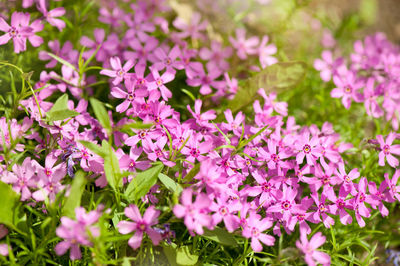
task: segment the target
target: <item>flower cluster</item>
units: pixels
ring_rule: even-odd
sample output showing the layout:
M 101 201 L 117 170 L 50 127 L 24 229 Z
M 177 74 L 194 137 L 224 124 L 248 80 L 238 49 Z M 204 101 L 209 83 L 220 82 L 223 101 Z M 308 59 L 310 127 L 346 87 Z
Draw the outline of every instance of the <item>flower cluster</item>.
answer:
M 328 50 L 322 51 L 322 59 L 316 59 L 313 66 L 319 71 L 322 79 L 326 82 L 333 80 L 335 87 L 331 92 L 331 96 L 335 98 L 341 98 L 343 105 L 348 109 L 353 101 L 364 104 L 366 112 L 369 116 L 376 118 L 383 117 L 392 124 L 393 129 L 398 130 L 399 126 L 398 106 L 397 103 L 399 99 L 399 86 L 398 82 L 399 64 L 398 59 L 399 47 L 389 41 L 383 33 L 377 33 L 374 35 L 368 36 L 363 40 L 354 41 L 354 49 L 348 58 L 341 56 L 335 56 L 335 51 Z
M 279 101 L 276 93 L 257 87 L 257 97 L 248 109 L 237 112 L 232 109 L 217 110 L 209 99 L 217 103 L 232 99 L 241 88 L 238 84 L 242 76 L 230 77 L 231 64 L 235 61 L 247 66 L 244 76 L 252 75 L 277 62 L 277 49 L 267 36 L 250 36 L 242 27 L 224 42 L 213 39 L 207 33 L 208 21 L 199 13 L 194 13 L 190 22 L 177 17 L 171 24 L 163 15 L 171 9 L 165 0 L 139 0 L 132 4 L 120 4 L 132 10 L 125 10 L 111 0 L 99 10 L 98 20 L 106 27 L 93 29 L 93 37 L 80 36 L 80 46 L 69 41 L 48 40 L 49 51 L 39 51 L 39 60 L 47 62 L 38 82 L 33 85 L 34 93 L 19 102 L 18 111 L 24 111 L 29 115 L 20 123 L 15 119 L 0 118 L 0 179 L 20 195 L 20 201 L 34 207 L 64 203 L 56 200 L 58 195 L 69 194 L 76 170 L 83 170 L 92 189 L 90 197 L 96 192 L 105 193 L 95 199 L 100 201 L 112 194 L 118 206 L 113 205 L 112 223 L 105 223 L 107 233 L 120 236 L 131 234 L 127 244 L 136 251 L 149 238 L 155 246 L 165 240 L 168 244 L 176 240 L 174 226 L 179 223 L 192 237 L 223 226 L 228 232 L 250 240 L 254 252 L 262 252 L 263 245 L 274 246 L 278 236 L 300 232 L 300 240 L 295 243 L 309 265 L 330 263 L 329 255 L 316 249 L 324 244 L 326 238 L 319 232 L 307 240 L 313 226 L 320 224 L 329 229 L 337 221 L 344 225 L 353 224 L 353 216 L 361 228 L 376 208 L 384 217 L 390 213 L 385 204 L 400 201 L 399 168 L 400 145 L 396 143 L 397 133 L 393 132 L 387 136 L 379 135 L 369 141 L 376 148 L 377 164 L 382 167 L 387 163 L 396 170 L 393 175 L 388 173 L 373 181 L 348 162 L 345 155 L 352 145 L 341 141 L 341 137 L 327 121 L 322 127 L 297 125 L 294 117 L 290 116 L 287 103 Z M 324 51 L 322 58 L 315 61 L 315 68 L 321 71 L 321 78 L 328 83 L 332 78 L 336 88 L 331 92 L 332 97 L 340 98 L 347 109 L 353 101 L 364 102 L 368 114 L 375 117 L 385 116 L 398 129 L 397 55 L 399 48 L 388 42 L 380 33 L 356 44 L 349 64 L 342 58 L 334 59 L 331 51 Z M 10 25 L 0 17 L 0 30 L 6 33 L 0 37 L 0 46 L 13 38 L 15 54 L 26 50 L 26 39 L 36 48 L 44 41 L 35 34 L 43 30 L 43 20 L 62 31 L 66 24 L 60 17 L 67 12 L 61 7 L 49 10 L 46 0 L 23 0 L 23 8 L 29 7 L 34 3 L 43 17 L 30 23 L 30 13 L 13 12 Z M 63 216 L 55 234 L 63 240 L 55 246 L 56 255 L 63 255 L 70 249 L 70 260 L 81 259 L 81 247 L 92 247 L 100 233 L 102 207 L 87 213 L 84 207 L 77 207 L 75 219 Z M 194 101 L 192 105 L 172 105 L 182 85 Z M 109 110 L 96 98 L 100 93 L 97 86 L 106 91 L 107 101 L 115 105 L 115 110 Z M 8 156 L 22 153 L 11 165 Z M 26 145 L 32 148 L 30 154 L 23 154 Z M 64 103 L 63 108 L 52 102 L 56 97 L 58 104 Z M 168 177 L 168 186 L 162 180 L 161 176 Z M 121 220 L 122 213 L 131 221 Z M 95 76 L 86 75 L 98 71 Z M 2 254 L 7 254 L 0 245 Z

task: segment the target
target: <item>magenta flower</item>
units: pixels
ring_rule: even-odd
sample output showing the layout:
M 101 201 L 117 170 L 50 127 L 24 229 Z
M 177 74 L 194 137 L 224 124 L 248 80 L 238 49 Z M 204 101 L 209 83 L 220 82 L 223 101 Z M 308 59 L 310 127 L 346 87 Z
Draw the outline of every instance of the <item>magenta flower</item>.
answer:
M 273 57 L 272 55 L 277 53 L 277 47 L 273 44 L 267 44 L 269 39 L 268 36 L 264 36 L 262 39 L 260 44 L 258 50 L 259 59 L 261 66 L 263 69 L 269 66 L 278 62 L 277 58 Z
M 135 231 L 135 234 L 128 240 L 128 244 L 134 249 L 136 249 L 140 247 L 143 238 L 143 234 L 147 233 L 154 245 L 158 245 L 162 238 L 160 233 L 152 227 L 158 223 L 158 217 L 160 213 L 153 205 L 147 208 L 142 218 L 139 210 L 137 206 L 131 204 L 130 206 L 126 207 L 124 211 L 125 215 L 134 222 L 124 221 L 120 221 L 117 226 L 118 230 L 121 234 L 128 234 Z
M 129 60 L 127 61 L 123 67 L 122 68 L 121 62 L 119 58 L 115 56 L 115 57 L 110 58 L 110 62 L 112 69 L 113 70 L 108 69 L 104 69 L 100 71 L 100 74 L 108 76 L 114 78 L 113 82 L 113 85 L 117 85 L 122 82 L 125 78 L 127 74 L 128 71 L 133 67 L 135 63 L 133 61 Z
M 46 19 L 49 24 L 56 27 L 61 31 L 65 28 L 66 24 L 63 20 L 56 18 L 62 16 L 65 14 L 65 8 L 61 7 L 59 7 L 49 11 L 47 11 L 46 5 L 46 1 L 44 0 L 39 0 L 38 10 L 41 12 Z
M 61 58 L 73 64 L 76 62 L 79 56 L 78 52 L 75 50 L 73 50 L 73 46 L 71 42 L 70 41 L 66 41 L 63 46 L 64 47 L 60 48 L 60 43 L 57 39 L 53 41 L 49 41 L 48 44 L 49 48 L 51 49 L 52 53 Z M 44 66 L 47 68 L 52 68 L 56 66 L 58 61 L 49 55 L 48 52 L 44 51 L 40 51 L 39 54 L 39 59 L 45 61 L 45 60 L 49 60 L 51 61 Z
M 398 168 L 390 181 L 389 176 L 387 173 L 384 175 L 386 183 L 389 188 L 388 192 L 386 192 L 388 199 L 390 202 L 394 202 L 396 198 L 399 202 L 400 200 L 400 186 L 397 185 L 398 180 L 400 175 L 400 171 Z
M 174 36 L 179 37 L 177 38 L 183 39 L 187 37 L 190 37 L 194 39 L 204 39 L 204 35 L 200 32 L 205 30 L 209 22 L 205 21 L 201 22 L 201 14 L 196 12 L 192 14 L 190 24 L 185 23 L 182 19 L 178 17 L 178 18 L 173 21 L 173 25 L 178 29 L 182 31 L 178 33 L 174 33 Z
M 326 239 L 325 235 L 324 237 L 321 232 L 317 232 L 308 242 L 307 235 L 305 232 L 301 232 L 300 238 L 301 239 L 296 241 L 296 245 L 299 250 L 306 255 L 305 256 L 304 258 L 306 263 L 310 266 L 318 265 L 316 263 L 316 262 L 320 263 L 325 266 L 326 265 L 330 265 L 330 256 L 326 253 L 319 251 L 315 250 L 319 247 L 324 244 L 326 240 Z
M 390 166 L 394 168 L 396 168 L 399 164 L 399 163 L 398 159 L 391 154 L 400 155 L 400 145 L 392 145 L 392 144 L 396 137 L 396 133 L 390 132 L 385 141 L 382 135 L 377 135 L 376 137 L 380 146 L 381 152 L 380 150 L 379 157 L 379 165 L 384 167 L 385 163 L 385 158 Z
M 130 155 L 124 154 L 119 160 L 119 162 L 121 169 L 130 171 L 131 172 L 135 172 L 136 170 L 137 169 L 144 170 L 150 167 L 151 166 L 149 161 L 138 161 L 138 159 L 142 153 L 143 150 L 140 146 L 139 148 L 135 147 L 131 147 L 129 154 Z
M 238 29 L 236 29 L 236 39 L 230 36 L 229 39 L 233 47 L 236 49 L 238 57 L 243 60 L 247 58 L 247 55 L 252 55 L 257 53 L 258 52 L 257 47 L 259 43 L 259 39 L 256 35 L 246 40 L 246 36 L 245 38 L 246 33 L 245 29 L 241 28 Z
M 275 238 L 267 234 L 263 233 L 266 230 L 272 227 L 273 223 L 271 219 L 268 218 L 260 219 L 260 215 L 251 212 L 249 216 L 246 220 L 246 226 L 243 227 L 242 235 L 247 238 L 251 238 L 251 245 L 252 249 L 256 252 L 262 252 L 263 248 L 260 241 L 266 245 L 273 246 L 275 242 Z
M 239 221 L 240 223 L 239 217 L 235 214 L 241 209 L 241 204 L 237 204 L 233 201 L 229 201 L 229 197 L 225 194 L 221 194 L 220 196 L 216 198 L 217 202 L 213 201 L 210 207 L 210 210 L 216 212 L 212 215 L 213 223 L 215 226 L 223 220 L 226 228 L 230 232 L 232 232 L 239 227 Z
M 105 48 L 105 45 L 103 45 L 105 41 L 105 33 L 104 29 L 100 28 L 96 28 L 95 30 L 94 28 L 94 41 L 87 37 L 88 36 L 83 36 L 80 40 L 80 44 L 85 47 L 90 48 L 90 50 L 84 52 L 83 56 L 85 57 L 83 58 L 89 58 L 98 48 L 98 50 L 95 56 L 97 61 L 104 62 L 108 56 L 108 54 Z
M 29 23 L 29 13 L 25 14 L 21 12 L 14 12 L 11 17 L 11 26 L 6 23 L 3 18 L 0 17 L 0 30 L 6 33 L 0 36 L 0 45 L 6 44 L 12 38 L 14 45 L 14 53 L 18 53 L 26 50 L 26 38 L 32 35 L 33 29 L 27 25 L 21 25 Z
M 172 93 L 171 92 L 164 84 L 171 82 L 175 77 L 174 73 L 167 69 L 164 73 L 160 76 L 159 72 L 154 68 L 150 67 L 150 70 L 152 74 L 154 81 L 149 83 L 148 85 L 148 89 L 150 90 L 159 89 L 161 93 L 162 98 L 166 101 L 168 101 L 168 99 L 172 97 Z
M 83 207 L 77 207 L 75 211 L 77 221 L 73 220 L 68 217 L 61 217 L 61 224 L 56 230 L 57 236 L 63 238 L 64 240 L 55 246 L 55 250 L 56 254 L 60 256 L 66 253 L 70 248 L 70 259 L 73 260 L 79 259 L 82 257 L 79 245 L 88 246 L 93 246 L 91 238 L 100 236 L 100 231 L 98 227 L 94 225 L 98 220 L 101 215 L 101 208 L 97 210 L 91 211 L 88 214 Z M 90 232 L 90 235 L 87 233 Z
M 330 201 L 334 203 L 334 204 L 328 206 L 329 212 L 333 214 L 334 215 L 339 215 L 341 223 L 345 225 L 350 224 L 352 223 L 352 219 L 351 215 L 347 212 L 346 212 L 345 208 L 348 209 L 352 210 L 353 208 L 352 204 L 348 201 L 350 200 L 346 199 L 350 191 L 346 190 L 344 186 L 341 186 L 339 190 L 339 196 L 337 197 L 333 189 L 333 187 L 330 187 L 325 193 Z
M 190 86 L 195 87 L 200 86 L 200 93 L 203 95 L 207 95 L 212 93 L 212 88 L 214 88 L 218 90 L 223 89 L 225 86 L 225 81 L 220 80 L 216 80 L 217 78 L 221 76 L 222 72 L 219 69 L 215 68 L 213 70 L 211 65 L 207 65 L 207 69 L 208 73 L 205 72 L 203 68 L 201 68 L 199 72 L 192 78 L 188 78 L 186 83 Z
M 197 234 L 201 235 L 204 233 L 203 226 L 210 228 L 212 224 L 212 218 L 208 215 L 211 202 L 207 195 L 203 193 L 199 193 L 196 197 L 195 203 L 192 200 L 193 192 L 191 188 L 188 188 L 182 191 L 181 198 L 181 204 L 174 205 L 173 211 L 175 215 L 179 218 L 184 218 L 184 222 L 189 231 L 191 232 L 195 231 Z
M 35 188 L 36 186 L 36 178 L 35 173 L 34 164 L 29 156 L 23 161 L 22 165 L 14 164 L 11 172 L 3 172 L 1 179 L 4 183 L 13 184 L 13 190 L 17 192 L 17 193 L 21 193 L 21 201 L 25 201 L 30 199 L 32 194 L 30 189 Z
M 127 78 L 124 83 L 127 90 L 126 92 L 118 87 L 113 87 L 111 90 L 111 95 L 116 98 L 123 99 L 124 99 L 124 101 L 116 107 L 116 111 L 120 113 L 122 113 L 126 111 L 130 106 L 135 107 L 136 107 L 137 102 L 141 102 L 144 101 L 144 97 L 148 96 L 148 91 L 145 89 L 134 89 L 134 82 L 131 78 Z
M 317 158 L 321 156 L 319 152 L 316 148 L 319 143 L 319 140 L 317 136 L 313 136 L 310 140 L 310 135 L 308 132 L 302 135 L 301 135 L 300 139 L 296 142 L 295 146 L 298 153 L 296 157 L 297 164 L 301 164 L 304 160 L 304 157 L 306 157 L 307 164 L 312 165 L 316 164 L 315 163 Z
M 159 71 L 166 69 L 166 71 L 175 74 L 175 69 L 183 69 L 183 65 L 182 62 L 178 61 L 177 59 L 181 54 L 181 52 L 178 45 L 176 45 L 167 53 L 163 48 L 159 47 L 154 51 L 154 55 L 157 59 L 156 63 L 153 64 L 153 67 Z
M 337 73 L 334 74 L 333 79 L 334 82 L 337 87 L 331 91 L 331 97 L 336 98 L 342 98 L 342 102 L 345 108 L 349 110 L 352 100 L 356 102 L 363 102 L 363 95 L 357 91 L 363 87 L 364 87 L 364 83 L 357 79 L 356 73 L 348 69 L 343 65 L 337 69 Z

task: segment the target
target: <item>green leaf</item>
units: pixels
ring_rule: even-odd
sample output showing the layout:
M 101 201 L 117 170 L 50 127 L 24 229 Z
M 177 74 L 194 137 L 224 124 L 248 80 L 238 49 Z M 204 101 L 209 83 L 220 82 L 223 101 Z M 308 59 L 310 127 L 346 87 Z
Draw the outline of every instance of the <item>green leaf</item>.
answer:
M 251 136 L 247 139 L 246 139 L 239 143 L 238 148 L 236 149 L 240 150 L 243 146 L 244 147 L 258 136 L 268 128 L 270 126 L 266 125 L 268 126 L 265 126 L 261 129 L 255 134 Z
M 179 194 L 182 192 L 182 187 L 169 177 L 166 175 L 162 173 L 161 172 L 158 176 L 159 180 L 164 184 L 166 188 L 170 190 L 171 192 L 175 193 L 175 192 Z
M 16 208 L 17 210 L 17 205 L 19 202 L 19 195 L 15 192 L 13 190 L 9 185 L 1 181 L 0 182 L 0 192 L 2 204 L 1 202 L 0 207 L 0 224 L 3 224 L 11 228 L 15 229 L 16 227 L 14 223 L 14 217 Z
M 121 173 L 120 172 L 119 162 L 117 157 L 111 146 L 107 141 L 103 140 L 102 145 L 102 150 L 108 153 L 104 158 L 104 171 L 109 185 L 110 185 L 115 191 L 117 186 L 122 186 L 122 180 L 120 177 Z
M 47 121 L 51 122 L 55 121 L 62 120 L 73 117 L 79 115 L 79 113 L 68 108 L 68 96 L 69 95 L 65 94 L 58 98 L 57 100 L 54 104 L 52 108 L 46 113 L 46 117 Z
M 200 170 L 200 163 L 196 163 L 195 165 L 184 178 L 183 181 L 188 182 L 189 182 L 197 175 Z
M 132 122 L 134 123 L 129 123 L 122 126 L 121 129 L 123 131 L 128 131 L 132 129 L 148 129 L 152 127 L 154 125 L 152 124 L 146 124 L 139 122 Z
M 103 104 L 103 103 L 94 98 L 90 98 L 90 102 L 94 112 L 97 119 L 103 127 L 104 128 L 110 133 L 112 132 L 111 122 L 106 109 Z
M 163 251 L 167 258 L 170 265 L 173 266 L 178 266 L 178 264 L 176 262 L 176 244 L 172 243 L 170 245 L 164 244 L 163 247 Z
M 294 61 L 292 62 L 280 62 L 266 68 L 249 79 L 245 81 L 243 86 L 240 86 L 238 91 L 233 100 L 229 102 L 227 108 L 232 110 L 233 113 L 241 109 L 253 101 L 259 89 L 264 88 L 266 92 L 270 92 L 274 91 L 278 92 L 284 89 L 296 86 L 305 76 L 306 64 L 303 62 Z
M 78 71 L 75 66 L 70 63 L 67 61 L 63 59 L 52 53 L 48 52 L 47 52 L 49 56 L 56 60 L 62 64 L 67 66 L 74 70 L 74 71 L 78 72 Z
M 156 184 L 158 176 L 162 170 L 164 166 L 163 164 L 159 163 L 148 169 L 144 171 L 137 174 L 135 178 L 129 183 L 125 192 L 126 197 L 131 201 L 136 201 L 148 193 L 152 186 Z
M 103 158 L 107 156 L 108 152 L 109 151 L 104 150 L 103 147 L 100 146 L 92 142 L 82 140 L 78 141 L 83 145 L 90 150 Z
M 176 263 L 179 265 L 183 265 L 187 266 L 194 265 L 198 262 L 198 258 L 199 256 L 195 254 L 191 254 L 188 246 L 180 246 L 176 251 Z
M 203 236 L 209 239 L 217 242 L 224 245 L 233 246 L 235 247 L 238 246 L 236 239 L 235 240 L 234 236 L 224 229 L 217 227 L 212 231 L 211 231 L 205 228 Z
M 75 217 L 75 208 L 79 207 L 80 205 L 82 195 L 84 191 L 87 180 L 86 181 L 85 175 L 83 171 L 79 170 L 76 174 L 74 178 L 71 186 L 70 193 L 63 207 L 63 215 L 73 218 Z

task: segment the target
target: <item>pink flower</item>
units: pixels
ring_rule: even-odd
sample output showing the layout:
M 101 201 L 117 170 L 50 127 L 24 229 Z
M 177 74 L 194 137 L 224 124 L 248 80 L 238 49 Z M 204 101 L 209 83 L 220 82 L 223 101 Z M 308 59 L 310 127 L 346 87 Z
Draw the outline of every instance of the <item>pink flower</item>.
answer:
M 204 39 L 204 35 L 200 32 L 205 30 L 208 24 L 208 22 L 206 21 L 200 22 L 202 16 L 198 13 L 196 12 L 192 14 L 192 15 L 190 24 L 185 23 L 181 18 L 178 18 L 173 21 L 173 25 L 178 29 L 182 31 L 173 35 L 179 38 L 183 39 L 187 37 L 190 37 L 194 39 Z
M 134 62 L 130 60 L 127 61 L 123 67 L 122 68 L 121 62 L 119 58 L 115 56 L 110 59 L 110 63 L 112 68 L 112 70 L 108 69 L 104 69 L 100 71 L 100 74 L 115 78 L 113 79 L 113 85 L 117 85 L 123 81 L 126 76 L 128 71 L 134 66 Z
M 277 47 L 273 44 L 269 44 L 267 45 L 269 39 L 268 36 L 264 36 L 261 41 L 259 48 L 258 47 L 259 60 L 262 68 L 264 68 L 270 65 L 274 64 L 278 62 L 277 58 L 273 57 L 272 55 L 277 53 Z
M 320 263 L 323 265 L 330 265 L 330 258 L 328 254 L 323 252 L 317 251 L 316 249 L 325 243 L 326 239 L 327 238 L 321 234 L 323 233 L 319 232 L 317 232 L 308 242 L 307 235 L 305 232 L 301 232 L 300 238 L 301 239 L 296 241 L 296 245 L 299 250 L 306 255 L 305 256 L 304 258 L 306 262 L 309 266 L 313 266 L 316 265 L 316 262 Z
M 352 100 L 352 99 L 357 102 L 363 102 L 363 95 L 357 91 L 365 85 L 357 78 L 356 73 L 351 70 L 347 70 L 347 68 L 343 65 L 337 69 L 337 73 L 333 76 L 333 80 L 336 86 L 338 86 L 331 91 L 331 97 L 336 98 L 342 98 L 342 102 L 345 108 L 349 110 Z
M 396 137 L 396 133 L 391 132 L 387 137 L 385 141 L 382 135 L 377 135 L 376 137 L 380 146 L 381 152 L 380 150 L 379 157 L 379 165 L 384 167 L 385 163 L 385 159 L 386 157 L 388 163 L 391 167 L 396 168 L 399 164 L 399 163 L 398 159 L 391 154 L 400 155 L 400 145 L 392 145 L 392 144 Z
M 128 243 L 134 250 L 140 247 L 143 237 L 144 232 L 148 234 L 154 245 L 158 245 L 162 239 L 161 234 L 151 226 L 158 224 L 158 217 L 160 213 L 153 205 L 147 208 L 142 218 L 138 207 L 135 205 L 131 205 L 126 207 L 124 211 L 125 215 L 134 222 L 124 221 L 120 221 L 117 226 L 118 230 L 121 234 L 128 234 L 135 231 L 135 234 L 129 239 Z
M 57 27 L 61 32 L 66 25 L 64 21 L 55 17 L 58 17 L 63 16 L 65 13 L 65 8 L 61 7 L 59 7 L 49 11 L 47 11 L 46 5 L 46 1 L 44 0 L 39 0 L 38 10 L 40 11 L 49 23 L 51 25 Z
M 320 154 L 316 148 L 319 143 L 319 140 L 317 136 L 313 136 L 310 140 L 310 135 L 307 131 L 307 133 L 303 134 L 298 141 L 297 141 L 295 146 L 298 153 L 296 157 L 297 164 L 301 164 L 304 160 L 304 157 L 306 157 L 307 164 L 310 165 L 314 165 L 316 161 L 317 158 L 320 157 Z
M 247 222 L 243 229 L 242 235 L 247 238 L 251 238 L 251 245 L 252 249 L 256 252 L 262 252 L 263 248 L 260 241 L 266 245 L 273 246 L 275 242 L 275 238 L 262 232 L 272 227 L 273 223 L 271 219 L 268 218 L 260 219 L 260 215 L 251 212 L 249 217 L 246 220 Z
M 152 74 L 154 81 L 149 83 L 148 86 L 149 90 L 153 90 L 158 88 L 160 90 L 162 98 L 166 101 L 173 96 L 171 92 L 164 84 L 171 82 L 175 77 L 174 73 L 167 69 L 164 73 L 160 76 L 159 72 L 154 68 L 150 67 L 150 70 Z
M 6 44 L 12 38 L 14 45 L 14 53 L 18 53 L 26 50 L 26 38 L 32 35 L 33 29 L 27 25 L 25 25 L 29 23 L 29 13 L 14 12 L 11 17 L 11 26 L 6 23 L 3 18 L 0 17 L 0 30 L 6 33 L 0 36 L 0 45 Z
M 181 204 L 174 205 L 173 212 L 178 218 L 184 217 L 184 222 L 186 226 L 190 232 L 194 231 L 198 234 L 202 235 L 204 233 L 203 226 L 207 227 L 211 227 L 212 223 L 212 219 L 208 214 L 209 210 L 208 209 L 211 204 L 211 200 L 203 193 L 199 193 L 196 197 L 195 202 L 192 201 L 193 192 L 191 188 L 183 190 L 181 197 Z
M 241 28 L 238 29 L 236 29 L 236 39 L 230 36 L 229 39 L 233 47 L 237 50 L 237 54 L 240 59 L 246 59 L 248 55 L 252 55 L 257 53 L 258 52 L 257 47 L 259 43 L 259 39 L 256 35 L 246 40 L 246 36 L 245 38 L 246 33 L 245 29 Z
M 96 223 L 101 215 L 101 209 L 103 208 L 86 213 L 84 207 L 77 207 L 75 211 L 77 221 L 67 217 L 61 217 L 61 224 L 56 230 L 57 236 L 63 238 L 64 240 L 55 246 L 55 250 L 56 254 L 60 256 L 66 253 L 69 248 L 70 250 L 70 259 L 73 260 L 80 259 L 81 257 L 80 245 L 88 246 L 92 246 L 91 237 L 98 237 L 100 233 L 99 227 L 92 225 Z M 90 232 L 90 235 L 87 233 Z
M 388 198 L 390 202 L 394 202 L 396 198 L 400 203 L 400 186 L 397 185 L 398 180 L 400 175 L 400 171 L 398 168 L 390 181 L 389 176 L 387 173 L 384 175 L 386 183 L 389 188 L 389 190 L 387 193 Z

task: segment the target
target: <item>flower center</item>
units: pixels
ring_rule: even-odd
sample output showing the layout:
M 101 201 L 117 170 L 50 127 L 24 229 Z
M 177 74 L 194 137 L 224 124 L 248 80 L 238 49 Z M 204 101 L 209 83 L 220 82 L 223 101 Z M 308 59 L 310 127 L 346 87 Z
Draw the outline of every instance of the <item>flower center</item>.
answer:
M 127 97 L 128 101 L 133 101 L 134 100 L 134 96 L 131 92 L 130 95 L 129 93 Z
M 307 145 L 304 145 L 303 149 L 304 153 L 308 153 L 306 154 L 310 153 L 311 149 L 311 146 L 309 144 L 305 144 Z
M 281 205 L 282 209 L 287 210 L 289 210 L 291 207 L 291 205 L 289 201 L 285 200 L 286 201 L 283 201 Z
M 121 70 L 118 71 L 117 74 L 119 77 L 123 77 L 125 72 L 121 69 Z
M 49 177 L 50 175 L 51 177 L 52 171 L 48 169 L 45 169 L 45 175 Z
M 253 227 L 251 231 L 252 236 L 254 237 L 258 237 L 260 234 L 260 232 L 257 228 Z
M 320 203 L 318 207 L 319 211 L 319 212 L 323 213 L 327 211 L 327 210 L 324 204 L 322 203 Z
M 226 216 L 228 212 L 226 208 L 227 207 L 221 207 L 219 210 L 219 211 L 222 216 Z
M 157 79 L 156 84 L 159 86 L 163 85 L 163 81 L 161 79 Z
M 330 181 L 330 177 L 326 175 L 322 177 L 322 183 L 325 185 L 329 183 Z
M 384 154 L 387 155 L 390 153 L 390 146 L 388 145 L 384 145 L 383 150 Z
M 343 209 L 345 207 L 345 203 L 344 203 L 343 199 L 341 199 L 339 198 L 336 203 L 338 207 L 338 208 Z
M 273 154 L 271 156 L 271 160 L 275 162 L 276 163 L 280 160 L 279 155 Z
M 364 193 L 360 193 L 359 200 L 360 202 L 364 202 L 366 198 Z
M 191 155 L 196 158 L 200 155 L 200 151 L 196 148 L 192 148 L 190 152 L 190 156 Z
M 138 230 L 143 231 L 145 231 L 147 227 L 148 226 L 144 223 L 142 222 L 137 224 L 139 225 L 137 226 Z
M 350 86 L 346 86 L 344 90 L 345 93 L 350 94 L 352 92 L 352 88 Z
M 15 27 L 11 27 L 9 31 L 9 34 L 11 38 L 13 38 L 17 37 L 18 33 L 18 31 Z

